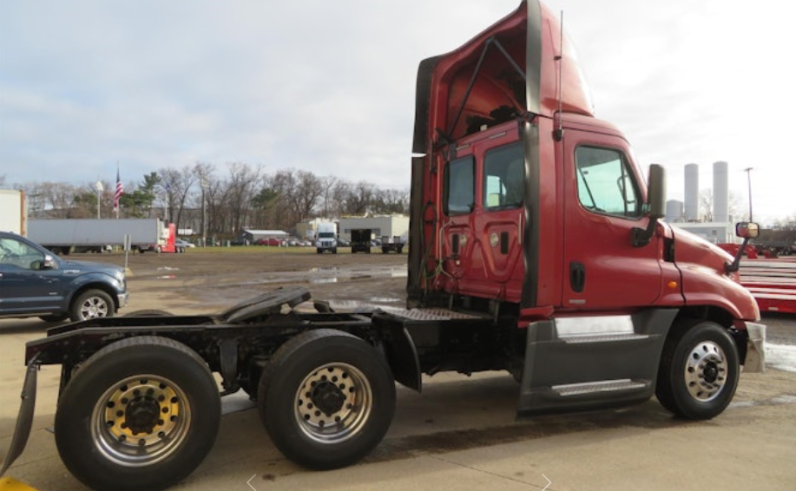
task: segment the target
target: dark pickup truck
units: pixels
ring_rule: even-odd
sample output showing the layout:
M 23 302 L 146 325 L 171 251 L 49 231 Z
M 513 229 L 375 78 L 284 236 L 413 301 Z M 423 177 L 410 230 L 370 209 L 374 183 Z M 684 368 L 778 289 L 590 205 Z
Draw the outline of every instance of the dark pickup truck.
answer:
M 45 248 L 17 234 L 0 231 L 0 318 L 13 317 L 39 317 L 46 321 L 54 322 L 69 319 L 78 321 L 99 317 L 110 317 L 127 304 L 128 296 L 124 269 L 118 266 L 91 262 L 69 261 L 59 258 Z

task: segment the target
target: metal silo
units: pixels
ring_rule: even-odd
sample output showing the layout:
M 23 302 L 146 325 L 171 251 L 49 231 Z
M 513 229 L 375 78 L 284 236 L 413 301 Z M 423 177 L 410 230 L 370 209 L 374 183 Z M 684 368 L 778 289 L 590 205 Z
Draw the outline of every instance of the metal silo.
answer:
M 697 220 L 699 216 L 699 168 L 697 164 L 692 163 L 685 166 L 685 195 L 684 204 L 685 218 L 687 222 Z

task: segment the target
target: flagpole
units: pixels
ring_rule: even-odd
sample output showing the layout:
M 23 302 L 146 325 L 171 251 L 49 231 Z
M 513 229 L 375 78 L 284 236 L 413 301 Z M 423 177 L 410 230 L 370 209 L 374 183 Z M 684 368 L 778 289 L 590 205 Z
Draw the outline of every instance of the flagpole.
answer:
M 116 185 L 114 195 L 114 211 L 117 219 L 119 219 L 120 198 L 124 193 L 123 186 L 120 179 L 120 175 L 119 164 L 117 160 L 117 168 Z

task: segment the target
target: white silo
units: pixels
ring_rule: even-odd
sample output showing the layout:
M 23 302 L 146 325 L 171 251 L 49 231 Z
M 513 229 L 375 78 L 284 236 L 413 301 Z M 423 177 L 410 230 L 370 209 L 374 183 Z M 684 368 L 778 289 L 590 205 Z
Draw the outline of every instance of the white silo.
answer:
M 696 221 L 699 215 L 699 168 L 697 164 L 692 163 L 685 166 L 685 196 L 684 203 L 685 219 L 687 222 Z
M 684 215 L 683 211 L 684 209 L 684 205 L 682 201 L 676 200 L 668 200 L 666 204 L 666 213 L 665 218 L 666 222 L 671 223 L 675 223 L 682 222 Z
M 723 161 L 718 161 L 713 164 L 713 222 L 729 222 L 729 201 L 728 178 L 728 163 Z

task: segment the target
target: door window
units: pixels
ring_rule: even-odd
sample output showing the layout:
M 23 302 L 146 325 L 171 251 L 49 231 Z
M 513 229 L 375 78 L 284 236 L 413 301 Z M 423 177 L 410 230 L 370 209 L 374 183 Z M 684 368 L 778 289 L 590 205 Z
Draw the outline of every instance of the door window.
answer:
M 36 249 L 20 241 L 10 238 L 0 238 L 0 264 L 4 264 L 13 265 L 25 269 L 39 269 L 44 258 L 43 254 Z
M 578 195 L 581 204 L 588 210 L 605 214 L 629 217 L 641 217 L 641 206 L 637 184 L 622 153 L 616 150 L 596 147 L 581 146 L 576 149 L 576 156 Z
M 470 213 L 473 210 L 475 201 L 474 172 L 474 160 L 472 156 L 466 156 L 452 161 L 445 167 L 444 186 L 444 212 L 449 215 Z
M 523 147 L 519 142 L 494 149 L 487 152 L 484 161 L 483 196 L 483 207 L 489 211 L 516 208 L 520 207 L 523 201 L 524 177 L 525 168 Z

